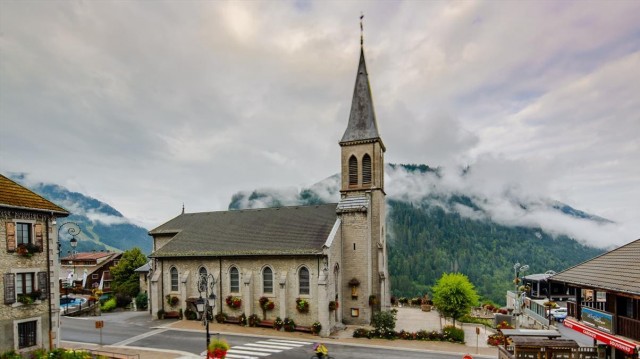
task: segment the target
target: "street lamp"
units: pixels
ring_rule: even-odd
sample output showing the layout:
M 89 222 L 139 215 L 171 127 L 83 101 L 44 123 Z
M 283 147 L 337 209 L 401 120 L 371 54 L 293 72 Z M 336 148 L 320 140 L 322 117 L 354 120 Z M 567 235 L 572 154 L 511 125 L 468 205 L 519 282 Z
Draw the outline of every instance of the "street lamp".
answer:
M 70 244 L 72 249 L 71 254 L 73 266 L 72 282 L 72 286 L 75 287 L 75 258 L 77 253 L 76 249 L 78 242 L 74 235 L 73 238 L 70 240 Z
M 200 275 L 197 286 L 198 286 L 199 298 L 196 302 L 197 311 L 202 315 L 203 324 L 206 328 L 206 342 L 207 350 L 210 343 L 209 320 L 209 313 L 213 314 L 213 309 L 215 306 L 215 301 L 216 297 L 214 293 L 214 288 L 215 280 L 212 274 L 203 274 Z M 205 297 L 201 296 L 204 292 Z
M 520 272 L 524 272 L 523 273 L 529 269 L 529 265 L 522 265 L 518 262 L 512 267 L 514 268 L 515 280 L 514 278 L 515 290 L 514 310 L 516 329 L 519 325 L 518 318 L 519 313 L 520 315 L 520 309 L 521 305 L 520 302 L 522 298 L 522 294 L 519 288 L 520 281 L 519 276 Z
M 74 222 L 66 222 L 64 223 L 58 227 L 58 241 L 57 245 L 58 249 L 58 256 L 60 256 L 61 249 L 60 234 L 63 228 L 67 227 L 66 228 L 67 233 L 73 238 L 70 242 L 70 243 L 74 249 L 75 247 L 74 242 L 75 242 L 77 246 L 77 240 L 74 238 L 81 233 L 81 230 L 78 224 Z

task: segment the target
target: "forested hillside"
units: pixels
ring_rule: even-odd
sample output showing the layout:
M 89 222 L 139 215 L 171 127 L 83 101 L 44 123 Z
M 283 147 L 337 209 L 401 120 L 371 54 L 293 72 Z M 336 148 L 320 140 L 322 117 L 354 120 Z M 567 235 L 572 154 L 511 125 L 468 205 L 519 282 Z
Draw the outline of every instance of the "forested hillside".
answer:
M 388 216 L 389 270 L 391 275 L 392 293 L 398 296 L 412 296 L 428 292 L 430 287 L 444 272 L 460 272 L 466 274 L 482 296 L 498 303 L 504 303 L 506 290 L 512 289 L 513 271 L 513 264 L 519 262 L 530 266 L 528 273 L 542 273 L 548 270 L 559 271 L 600 254 L 602 250 L 589 247 L 565 236 L 552 237 L 539 229 L 531 228 L 502 226 L 489 221 L 482 221 L 465 218 L 456 213 L 446 212 L 439 206 L 434 206 L 424 203 L 418 205 L 397 201 L 389 201 Z

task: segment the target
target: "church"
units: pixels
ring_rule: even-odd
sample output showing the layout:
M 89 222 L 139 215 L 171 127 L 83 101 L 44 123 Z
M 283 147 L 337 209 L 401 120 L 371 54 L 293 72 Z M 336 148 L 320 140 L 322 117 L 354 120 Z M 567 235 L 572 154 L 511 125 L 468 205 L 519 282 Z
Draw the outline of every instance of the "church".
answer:
M 390 291 L 385 234 L 384 146 L 378 130 L 362 44 L 347 128 L 339 144 L 341 148 L 341 195 L 338 203 L 319 205 L 193 213 L 183 213 L 149 232 L 153 239 L 152 261 L 149 289 L 151 312 L 195 310 L 194 302 L 200 297 L 199 280 L 202 276 L 210 278 L 211 290 L 215 296 L 213 312 L 235 317 L 256 315 L 262 320 L 291 319 L 299 326 L 310 326 L 318 321 L 321 325 L 320 335 L 325 336 L 343 324 L 369 324 L 374 311 L 390 309 Z

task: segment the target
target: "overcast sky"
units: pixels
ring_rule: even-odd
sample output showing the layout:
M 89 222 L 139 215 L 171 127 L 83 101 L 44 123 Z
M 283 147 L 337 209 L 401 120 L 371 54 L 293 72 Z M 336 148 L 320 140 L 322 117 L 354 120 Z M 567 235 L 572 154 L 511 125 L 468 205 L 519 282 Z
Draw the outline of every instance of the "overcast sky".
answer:
M 365 51 L 380 132 L 387 148 L 386 161 L 392 163 L 422 163 L 451 169 L 469 165 L 476 170 L 477 186 L 493 191 L 516 190 L 560 200 L 582 210 L 613 220 L 626 228 L 601 241 L 621 244 L 640 237 L 640 1 L 494 1 L 490 2 L 412 1 L 343 2 L 313 1 L 226 2 L 202 1 L 0 1 L 0 173 L 27 172 L 31 180 L 53 182 L 108 203 L 136 223 L 150 229 L 179 214 L 184 201 L 187 212 L 225 210 L 233 193 L 243 190 L 308 186 L 339 171 L 339 141 L 346 127 L 357 67 L 360 37 L 359 14 L 364 12 Z

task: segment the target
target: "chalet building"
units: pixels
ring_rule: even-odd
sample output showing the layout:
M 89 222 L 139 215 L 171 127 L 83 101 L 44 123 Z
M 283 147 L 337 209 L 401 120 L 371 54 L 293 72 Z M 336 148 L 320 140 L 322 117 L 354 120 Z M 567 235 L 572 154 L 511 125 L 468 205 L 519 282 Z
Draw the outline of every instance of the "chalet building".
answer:
M 341 148 L 341 200 L 337 203 L 320 205 L 181 214 L 149 232 L 153 239 L 153 262 L 150 275 L 150 299 L 152 314 L 161 309 L 168 311 L 186 310 L 199 295 L 197 284 L 200 275 L 211 275 L 215 283 L 213 290 L 217 297 L 215 311 L 234 317 L 257 315 L 268 320 L 289 318 L 301 326 L 310 326 L 316 321 L 322 325 L 321 335 L 328 335 L 331 329 L 342 324 L 369 324 L 373 311 L 390 309 L 389 282 L 385 236 L 384 145 L 378 131 L 364 54 L 361 49 L 350 114 L 346 130 L 339 144 Z M 259 300 L 262 296 L 273 303 L 273 309 L 262 311 Z M 174 301 L 174 307 L 166 300 L 167 296 Z
M 89 292 L 93 289 L 99 289 L 106 293 L 111 292 L 111 286 L 112 278 L 110 268 L 117 265 L 123 253 L 107 252 L 85 252 L 73 255 L 69 255 L 61 259 L 61 263 L 60 280 L 63 287 L 69 286 L 81 291 Z
M 0 308 L 0 349 L 22 352 L 31 351 L 38 348 L 52 349 L 58 347 L 59 339 L 59 301 L 57 235 L 57 218 L 69 216 L 69 212 L 0 174 L 0 253 L 0 270 L 2 277 L 0 284 L 0 292 L 4 296 Z
M 606 357 L 611 359 L 624 358 L 638 358 L 638 350 L 640 346 L 640 266 L 638 262 L 640 255 L 640 239 L 623 246 L 556 274 L 548 278 L 554 283 L 561 283 L 573 289 L 575 296 L 567 301 L 568 317 L 564 321 L 565 326 L 594 338 L 594 344 L 606 346 Z

